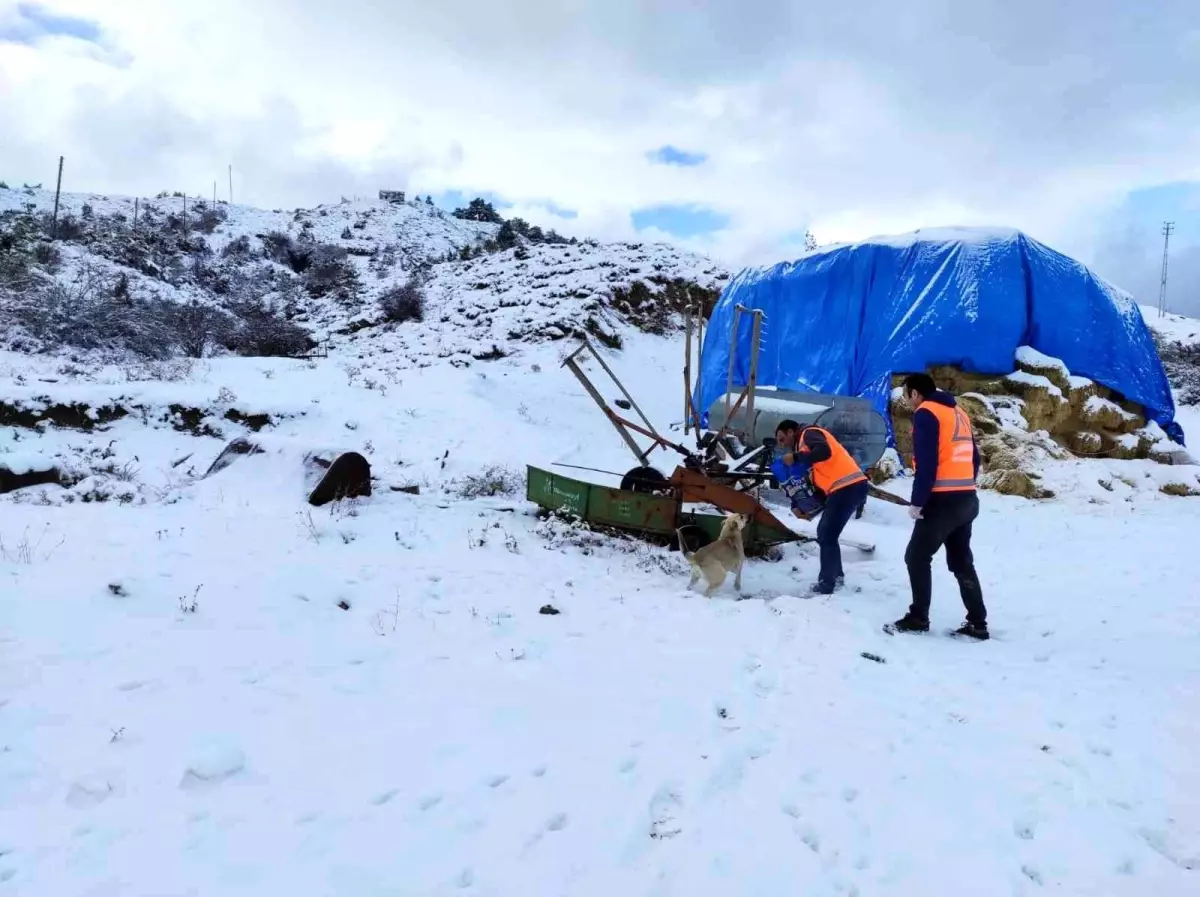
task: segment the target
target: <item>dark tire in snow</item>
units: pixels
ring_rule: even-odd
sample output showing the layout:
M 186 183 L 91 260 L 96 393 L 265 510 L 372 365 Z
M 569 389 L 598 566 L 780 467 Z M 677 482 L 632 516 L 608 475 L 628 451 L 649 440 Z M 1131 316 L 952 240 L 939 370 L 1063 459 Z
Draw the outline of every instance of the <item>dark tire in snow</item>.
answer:
M 638 492 L 650 494 L 663 491 L 667 488 L 667 481 L 664 475 L 655 468 L 638 466 L 627 472 L 622 479 L 620 485 L 620 490 Z

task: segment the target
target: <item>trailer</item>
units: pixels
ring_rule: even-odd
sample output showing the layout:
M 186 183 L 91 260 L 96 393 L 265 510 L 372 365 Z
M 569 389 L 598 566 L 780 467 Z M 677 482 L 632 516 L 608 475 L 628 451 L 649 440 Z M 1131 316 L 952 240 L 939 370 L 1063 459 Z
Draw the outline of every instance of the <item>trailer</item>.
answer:
M 750 514 L 751 520 L 744 532 L 744 545 L 747 556 L 761 555 L 770 547 L 810 538 L 787 527 L 750 496 L 727 487 L 691 481 L 691 471 L 679 469 L 663 491 L 655 493 L 607 487 L 528 465 L 526 498 L 545 511 L 564 512 L 593 526 L 628 532 L 678 548 L 681 534 L 687 551 L 693 551 L 714 541 L 719 535 L 727 514 L 703 510 L 704 506 L 723 502 L 727 510 Z M 711 487 L 723 491 L 718 495 L 711 494 Z

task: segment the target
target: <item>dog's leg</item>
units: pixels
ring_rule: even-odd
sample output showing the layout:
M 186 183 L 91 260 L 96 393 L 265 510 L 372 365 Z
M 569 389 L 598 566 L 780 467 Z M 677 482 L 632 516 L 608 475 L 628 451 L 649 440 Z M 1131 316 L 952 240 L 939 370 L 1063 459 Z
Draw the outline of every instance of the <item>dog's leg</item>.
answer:
M 723 567 L 717 565 L 714 569 L 705 571 L 705 575 L 708 585 L 705 594 L 706 597 L 711 598 L 716 590 L 721 586 L 726 577 L 726 573 Z
M 740 559 L 735 569 L 735 578 L 734 582 L 735 590 L 740 593 L 742 589 L 742 580 L 741 578 L 744 559 Z

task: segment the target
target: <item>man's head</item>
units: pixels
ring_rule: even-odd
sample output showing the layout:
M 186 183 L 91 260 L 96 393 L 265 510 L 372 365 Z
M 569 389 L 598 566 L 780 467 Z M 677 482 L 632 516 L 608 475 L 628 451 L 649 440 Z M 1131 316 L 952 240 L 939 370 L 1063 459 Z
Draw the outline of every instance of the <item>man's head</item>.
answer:
M 799 425 L 796 421 L 788 419 L 780 422 L 777 427 L 776 432 L 776 442 L 779 447 L 785 451 L 790 451 L 795 449 Z
M 915 410 L 927 399 L 936 392 L 936 386 L 931 376 L 925 373 L 911 374 L 906 378 L 902 386 L 903 396 L 909 407 Z

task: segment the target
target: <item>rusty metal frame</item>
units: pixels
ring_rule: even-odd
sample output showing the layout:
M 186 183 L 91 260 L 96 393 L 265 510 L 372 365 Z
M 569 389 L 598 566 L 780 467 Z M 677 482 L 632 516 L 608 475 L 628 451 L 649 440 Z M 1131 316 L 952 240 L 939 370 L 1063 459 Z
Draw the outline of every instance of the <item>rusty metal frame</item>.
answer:
M 666 439 L 657 431 L 620 380 L 585 336 L 579 347 L 564 359 L 562 364 L 572 372 L 612 424 L 642 466 L 649 466 L 648 457 L 655 448 L 671 448 L 690 458 L 692 454 L 689 450 Z M 586 349 L 592 354 L 644 423 L 644 427 L 617 414 L 610 407 L 576 359 Z M 654 442 L 643 450 L 631 434 L 630 430 L 651 438 Z

